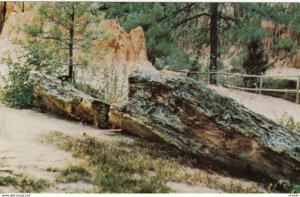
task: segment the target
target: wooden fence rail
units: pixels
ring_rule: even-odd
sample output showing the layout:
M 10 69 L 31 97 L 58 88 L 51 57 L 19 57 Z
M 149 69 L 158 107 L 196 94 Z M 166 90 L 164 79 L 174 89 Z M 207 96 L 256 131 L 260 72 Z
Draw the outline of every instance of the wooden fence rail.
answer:
M 225 76 L 225 80 L 223 79 L 222 83 L 221 83 L 224 87 L 241 90 L 251 91 L 255 91 L 259 93 L 260 94 L 262 94 L 262 92 L 266 92 L 285 93 L 290 93 L 295 94 L 295 101 L 298 105 L 300 102 L 300 75 L 298 76 L 275 76 L 255 75 L 240 74 L 221 72 L 189 72 L 189 74 L 197 76 L 201 79 L 201 75 L 205 75 L 205 80 L 204 80 L 207 84 L 209 81 L 209 75 L 216 75 L 217 80 L 219 75 L 220 76 Z M 264 81 L 268 78 L 275 78 L 288 79 L 292 80 L 296 82 L 296 89 L 281 89 L 267 88 L 263 88 Z M 241 79 L 247 78 L 254 78 L 259 79 L 259 84 L 254 88 L 245 87 L 237 86 L 236 84 L 232 84 L 228 83 L 230 78 L 234 78 L 243 78 Z

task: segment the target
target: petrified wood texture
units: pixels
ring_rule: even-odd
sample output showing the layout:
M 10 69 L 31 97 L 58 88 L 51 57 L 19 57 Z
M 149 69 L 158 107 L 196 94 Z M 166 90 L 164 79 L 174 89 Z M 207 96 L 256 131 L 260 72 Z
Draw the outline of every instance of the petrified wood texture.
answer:
M 155 140 L 159 140 L 173 145 L 182 150 L 196 155 L 202 158 L 207 158 L 219 165 L 239 172 L 246 177 L 249 173 L 262 177 L 270 178 L 274 180 L 285 178 L 300 184 L 300 134 L 289 130 L 283 127 L 261 115 L 257 114 L 246 108 L 232 99 L 220 95 L 215 91 L 209 88 L 203 83 L 187 78 L 164 78 L 158 75 L 150 75 L 145 73 L 135 72 L 129 76 L 129 99 L 128 103 L 122 106 L 115 105 L 111 107 L 110 116 L 110 123 L 123 130 L 140 137 Z
M 68 117 L 90 124 L 94 125 L 100 128 L 107 128 L 109 124 L 108 123 L 108 115 L 110 106 L 108 104 L 104 103 L 99 100 L 92 97 L 76 89 L 71 85 L 67 83 L 53 77 L 49 76 L 36 72 L 32 72 L 30 77 L 33 82 L 34 86 L 34 100 L 33 104 L 37 107 L 56 114 Z

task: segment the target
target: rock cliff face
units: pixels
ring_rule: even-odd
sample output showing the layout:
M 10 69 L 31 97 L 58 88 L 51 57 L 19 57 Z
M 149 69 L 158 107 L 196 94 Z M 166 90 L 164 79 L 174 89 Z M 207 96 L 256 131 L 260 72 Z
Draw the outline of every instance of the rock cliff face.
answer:
M 210 89 L 203 83 L 187 78 L 165 78 L 158 75 L 151 75 L 139 72 L 135 72 L 129 76 L 129 100 L 127 104 L 120 106 L 112 106 L 110 112 L 110 123 L 128 132 L 140 137 L 171 144 L 184 151 L 194 154 L 203 159 L 208 159 L 221 166 L 237 172 L 246 177 L 252 176 L 269 178 L 277 180 L 284 178 L 300 183 L 299 172 L 300 174 L 300 134 L 289 130 L 268 119 L 249 110 L 232 99 L 220 95 L 215 91 Z
M 273 40 L 271 37 L 267 37 L 264 41 L 264 47 L 266 51 L 266 57 L 269 63 L 270 62 L 274 62 L 274 66 L 280 68 L 284 67 L 291 68 L 300 68 L 300 51 L 299 49 L 293 52 L 290 52 L 285 50 L 281 50 L 276 53 L 271 47 L 272 42 L 273 44 Z M 300 35 L 296 34 L 289 30 L 287 26 L 281 24 L 277 24 L 273 21 L 267 20 L 265 20 L 261 21 L 261 27 L 262 27 L 266 29 L 274 36 L 281 39 L 290 39 L 299 44 L 300 40 Z
M 2 28 L 5 22 L 11 15 L 15 13 L 19 13 L 24 12 L 30 9 L 29 7 L 30 7 L 28 2 L 8 2 L 2 1 L 4 2 L 0 2 L 0 34 L 2 29 Z

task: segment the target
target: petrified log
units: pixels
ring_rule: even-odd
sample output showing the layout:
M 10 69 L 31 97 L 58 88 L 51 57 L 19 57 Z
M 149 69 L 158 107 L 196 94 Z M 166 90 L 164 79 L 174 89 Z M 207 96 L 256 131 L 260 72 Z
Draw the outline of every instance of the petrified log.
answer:
M 289 130 L 261 115 L 257 114 L 246 108 L 232 99 L 220 95 L 215 91 L 207 87 L 204 83 L 188 78 L 181 77 L 177 78 L 164 78 L 158 75 L 150 75 L 145 73 L 135 72 L 129 76 L 129 102 L 122 106 L 112 105 L 110 112 L 110 123 L 123 130 L 140 137 L 155 140 L 159 140 L 173 145 L 182 150 L 196 155 L 202 158 L 206 158 L 222 167 L 238 172 L 243 176 L 253 175 L 257 178 L 266 178 L 274 180 L 287 179 L 296 183 L 300 183 L 300 134 Z
M 108 128 L 108 116 L 110 105 L 107 104 L 84 93 L 76 89 L 71 85 L 56 78 L 36 72 L 31 72 L 30 78 L 33 83 L 34 91 L 34 96 L 33 105 L 38 108 L 60 115 L 72 118 L 81 121 L 85 123 L 94 125 L 100 128 Z

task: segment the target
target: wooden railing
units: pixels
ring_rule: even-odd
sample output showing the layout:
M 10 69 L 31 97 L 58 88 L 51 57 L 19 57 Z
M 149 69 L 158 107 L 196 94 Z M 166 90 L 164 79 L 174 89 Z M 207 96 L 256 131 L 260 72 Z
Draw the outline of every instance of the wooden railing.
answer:
M 240 74 L 221 72 L 190 72 L 188 73 L 195 76 L 192 77 L 195 77 L 207 83 L 209 83 L 209 76 L 212 75 L 216 75 L 217 80 L 218 84 L 220 84 L 225 87 L 240 90 L 251 91 L 255 91 L 261 94 L 264 92 L 286 93 L 290 93 L 295 94 L 295 101 L 298 105 L 300 102 L 300 97 L 299 99 L 300 89 L 300 75 L 298 76 L 276 76 L 254 75 Z M 294 89 L 283 89 L 267 88 L 263 88 L 264 82 L 264 81 L 269 78 L 274 78 L 279 79 L 279 78 L 287 80 L 287 79 L 296 82 L 296 88 Z M 256 78 L 258 82 L 254 88 L 245 87 L 243 83 L 245 78 Z M 239 86 L 235 83 L 234 82 L 233 78 L 239 78 L 242 85 L 240 86 Z

